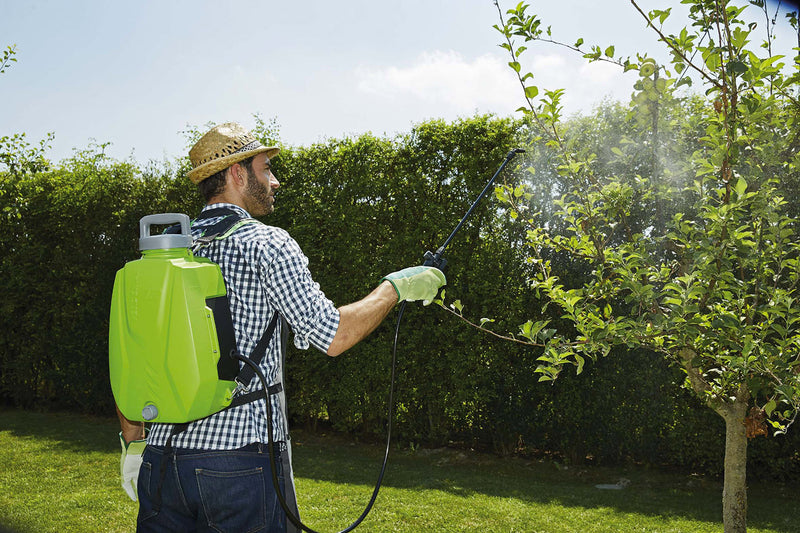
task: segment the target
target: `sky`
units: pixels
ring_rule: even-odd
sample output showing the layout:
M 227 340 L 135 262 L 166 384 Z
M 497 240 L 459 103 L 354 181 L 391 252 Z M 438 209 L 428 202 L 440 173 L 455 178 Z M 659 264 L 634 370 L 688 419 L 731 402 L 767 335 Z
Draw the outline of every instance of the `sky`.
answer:
M 80 0 L 0 0 L 0 49 L 16 44 L 17 60 L 0 77 L 0 136 L 24 132 L 34 145 L 49 132 L 56 134 L 48 156 L 57 161 L 92 143 L 110 143 L 105 153 L 120 159 L 168 161 L 187 153 L 186 128 L 235 120 L 252 128 L 254 113 L 277 122 L 282 143 L 297 147 L 367 132 L 389 136 L 410 131 L 413 125 L 433 118 L 449 120 L 485 113 L 511 117 L 524 101 L 506 51 L 498 47 L 503 38 L 492 26 L 500 21 L 493 0 L 307 0 L 300 2 L 261 0 L 140 0 L 136 1 Z M 587 44 L 614 45 L 618 56 L 647 51 L 666 60 L 654 35 L 628 0 L 530 0 L 531 8 L 552 30 L 554 38 L 573 44 L 580 36 Z M 523 57 L 523 69 L 533 71 L 539 88 L 566 88 L 565 108 L 568 113 L 587 112 L 605 98 L 627 101 L 637 75 L 605 63 L 588 64 L 574 52 L 544 43 L 533 43 Z M 645 11 L 664 5 L 680 6 L 678 0 L 637 0 Z M 793 37 L 785 23 L 779 39 L 791 47 Z M 499 0 L 503 12 L 516 4 L 516 0 Z

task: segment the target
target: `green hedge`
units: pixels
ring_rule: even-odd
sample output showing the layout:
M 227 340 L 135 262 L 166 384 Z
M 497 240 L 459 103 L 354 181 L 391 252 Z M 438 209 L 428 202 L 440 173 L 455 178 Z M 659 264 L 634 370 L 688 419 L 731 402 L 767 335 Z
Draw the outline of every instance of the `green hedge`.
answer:
M 554 453 L 571 462 L 617 463 L 628 460 L 680 466 L 714 474 L 721 471 L 724 435 L 720 419 L 679 388 L 684 375 L 651 353 L 623 351 L 588 366 L 581 376 L 565 375 L 553 384 L 538 384 L 536 351 L 479 333 L 440 308 L 410 305 L 400 331 L 396 435 L 404 443 L 476 447 L 504 454 L 521 450 Z M 186 177 L 186 164 L 140 167 L 86 151 L 48 171 L 17 175 L 0 173 L 0 211 L 4 225 L 0 237 L 0 401 L 16 406 L 114 415 L 107 369 L 107 320 L 114 274 L 126 261 L 137 258 L 138 218 L 150 213 L 172 211 L 197 214 L 203 203 Z M 527 131 L 522 123 L 490 117 L 476 117 L 449 123 L 433 121 L 417 125 L 409 134 L 390 139 L 364 136 L 283 150 L 273 166 L 280 182 L 275 212 L 265 222 L 288 229 L 308 256 L 314 277 L 337 306 L 367 295 L 384 273 L 421 262 L 423 251 L 439 247 L 509 151 Z M 294 424 L 324 425 L 367 439 L 384 434 L 394 314 L 372 336 L 339 358 L 329 358 L 315 351 L 289 350 L 288 367 L 290 407 Z M 520 323 L 541 314 L 541 304 L 526 286 L 527 271 L 520 254 L 524 236 L 489 197 L 483 201 L 448 250 L 448 299 L 460 298 L 469 317 L 494 317 L 497 332 L 515 331 Z M 798 479 L 797 431 L 786 437 L 755 440 L 751 447 L 751 474 Z M 526 172 L 505 172 L 504 179 L 519 180 Z M 564 277 L 581 275 L 564 262 Z
M 138 219 L 145 214 L 158 210 L 188 208 L 187 196 L 177 181 L 168 177 L 144 177 L 139 169 L 128 163 L 110 162 L 96 154 L 82 153 L 52 171 L 28 176 L 4 175 L 0 189 L 4 230 L 0 235 L 0 248 L 4 251 L 0 268 L 0 291 L 3 295 L 0 311 L 0 363 L 0 393 L 6 402 L 25 407 L 42 406 L 74 409 L 84 412 L 108 412 L 110 407 L 107 361 L 107 332 L 111 290 L 116 269 L 137 256 Z M 192 199 L 193 209 L 197 209 L 198 199 Z

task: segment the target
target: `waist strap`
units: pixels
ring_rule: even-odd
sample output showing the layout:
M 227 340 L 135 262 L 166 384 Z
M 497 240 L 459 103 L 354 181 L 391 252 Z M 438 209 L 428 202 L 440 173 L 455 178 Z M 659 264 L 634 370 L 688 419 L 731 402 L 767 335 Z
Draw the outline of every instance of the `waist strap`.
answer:
M 234 408 L 260 399 L 264 397 L 263 389 L 260 389 L 237 395 L 231 402 L 228 408 Z M 279 393 L 283 391 L 283 387 L 281 383 L 277 383 L 267 387 L 267 393 L 271 396 Z

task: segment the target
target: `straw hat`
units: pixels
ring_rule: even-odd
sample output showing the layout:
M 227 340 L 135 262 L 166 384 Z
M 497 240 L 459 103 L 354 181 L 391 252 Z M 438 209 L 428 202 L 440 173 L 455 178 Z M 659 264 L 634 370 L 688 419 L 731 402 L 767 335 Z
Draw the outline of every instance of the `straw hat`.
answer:
M 189 179 L 196 184 L 220 171 L 225 169 L 238 162 L 266 151 L 267 157 L 272 158 L 281 150 L 277 147 L 265 147 L 249 132 L 237 123 L 231 122 L 214 127 L 202 137 L 189 151 L 190 160 L 193 168 L 188 174 Z

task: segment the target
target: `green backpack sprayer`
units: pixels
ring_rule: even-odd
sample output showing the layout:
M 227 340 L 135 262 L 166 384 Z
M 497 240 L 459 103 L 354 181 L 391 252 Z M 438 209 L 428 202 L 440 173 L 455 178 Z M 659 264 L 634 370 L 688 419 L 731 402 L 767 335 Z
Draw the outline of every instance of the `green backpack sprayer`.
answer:
M 127 263 L 116 275 L 112 296 L 109 331 L 109 367 L 112 390 L 120 411 L 130 420 L 165 423 L 185 423 L 203 418 L 224 409 L 259 399 L 260 395 L 236 395 L 247 385 L 254 374 L 249 367 L 240 373 L 238 361 L 234 357 L 236 346 L 225 284 L 219 266 L 207 259 L 193 255 L 188 215 L 167 213 L 146 216 L 141 219 L 139 246 L 143 258 Z M 219 223 L 210 227 L 194 245 L 199 246 L 224 238 L 242 225 L 257 221 L 228 215 Z M 178 234 L 151 235 L 151 226 L 174 224 Z M 266 342 L 260 342 L 251 357 L 262 359 Z M 272 334 L 276 322 L 274 318 L 264 335 L 267 341 Z M 203 213 L 203 218 L 220 215 L 220 209 Z
M 228 408 L 266 397 L 268 427 L 272 427 L 273 414 L 269 395 L 283 390 L 280 384 L 270 386 L 258 366 L 276 326 L 276 313 L 251 355 L 247 358 L 237 352 L 225 285 L 219 266 L 207 259 L 193 256 L 191 249 L 226 237 L 242 225 L 256 221 L 252 219 L 239 219 L 233 211 L 222 208 L 205 211 L 199 219 L 231 214 L 209 228 L 193 243 L 188 216 L 181 214 L 163 214 L 146 216 L 141 219 L 139 245 L 143 258 L 127 263 L 117 274 L 113 290 L 110 320 L 109 362 L 112 391 L 121 412 L 130 420 L 150 422 L 185 424 Z M 398 341 L 400 326 L 406 304 L 404 300 L 399 309 L 393 346 L 387 420 L 387 443 L 381 469 L 372 495 L 360 518 L 339 533 L 351 532 L 365 519 L 376 501 L 386 469 L 391 440 Z M 503 169 L 521 149 L 511 151 L 443 245 L 434 252 L 426 251 L 424 265 L 445 269 L 444 251 Z M 301 522 L 283 496 L 276 473 L 272 431 L 268 431 L 268 448 L 272 469 L 272 480 L 279 502 L 289 521 L 300 530 L 317 533 Z M 162 235 L 150 235 L 152 225 L 180 224 Z M 255 375 L 263 389 L 241 394 Z

